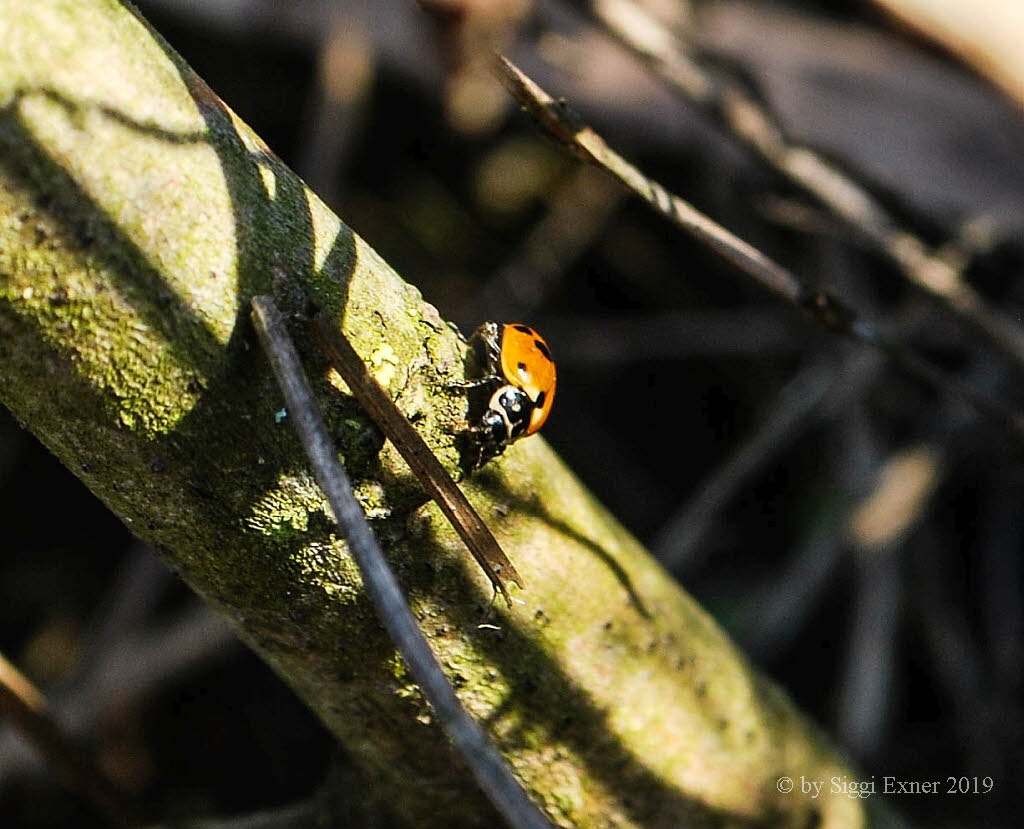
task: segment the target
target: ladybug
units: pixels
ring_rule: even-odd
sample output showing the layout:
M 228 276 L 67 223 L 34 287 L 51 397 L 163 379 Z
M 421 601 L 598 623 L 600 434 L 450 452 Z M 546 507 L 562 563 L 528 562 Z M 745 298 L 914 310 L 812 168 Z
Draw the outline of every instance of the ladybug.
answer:
M 542 427 L 550 413 L 556 388 L 556 367 L 547 343 L 532 327 L 521 323 L 498 323 L 489 321 L 480 325 L 468 340 L 478 364 L 483 370 L 482 377 L 459 385 L 460 388 L 481 390 L 482 394 L 475 402 L 471 397 L 471 421 L 464 433 L 475 453 L 471 467 L 478 467 L 500 454 L 513 442 L 536 432 Z

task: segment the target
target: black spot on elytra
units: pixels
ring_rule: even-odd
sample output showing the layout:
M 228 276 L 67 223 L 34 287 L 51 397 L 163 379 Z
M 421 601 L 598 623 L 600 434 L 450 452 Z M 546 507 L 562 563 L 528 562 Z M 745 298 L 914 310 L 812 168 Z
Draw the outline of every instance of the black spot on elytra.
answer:
M 513 326 L 513 329 L 525 334 L 531 335 L 535 332 L 529 327 L 521 324 L 517 324 Z
M 535 339 L 534 342 L 535 347 L 550 361 L 552 358 L 550 351 L 545 343 L 539 339 Z
M 541 391 L 538 395 L 535 404 L 537 408 L 543 408 L 546 398 L 546 391 Z

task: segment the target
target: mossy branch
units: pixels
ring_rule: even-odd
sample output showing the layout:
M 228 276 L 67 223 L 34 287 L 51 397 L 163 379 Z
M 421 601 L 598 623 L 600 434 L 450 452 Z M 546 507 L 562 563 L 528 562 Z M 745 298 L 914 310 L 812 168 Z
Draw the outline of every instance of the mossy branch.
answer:
M 416 826 L 493 826 L 494 815 L 467 771 L 454 759 L 376 619 L 290 428 L 280 421 L 281 399 L 246 318 L 250 297 L 269 292 L 286 312 L 340 452 L 425 633 L 465 706 L 484 726 L 538 803 L 560 825 L 719 825 L 724 822 L 808 825 L 817 812 L 828 826 L 857 826 L 862 814 L 856 800 L 777 792 L 779 777 L 823 780 L 846 771 L 831 749 L 778 691 L 754 673 L 716 625 L 585 491 L 538 437 L 522 442 L 466 488 L 530 587 L 512 609 L 494 606 L 486 579 L 410 474 L 311 346 L 307 324 L 313 308 L 332 313 L 371 369 L 453 473 L 458 463 L 450 429 L 465 412 L 443 384 L 462 376 L 463 344 L 429 305 L 302 185 L 133 12 L 112 0 L 3 2 L 0 11 L 0 390 L 3 402 L 138 535 L 155 546 L 184 579 L 235 624 L 241 637 L 279 673 L 336 734 L 397 813 Z

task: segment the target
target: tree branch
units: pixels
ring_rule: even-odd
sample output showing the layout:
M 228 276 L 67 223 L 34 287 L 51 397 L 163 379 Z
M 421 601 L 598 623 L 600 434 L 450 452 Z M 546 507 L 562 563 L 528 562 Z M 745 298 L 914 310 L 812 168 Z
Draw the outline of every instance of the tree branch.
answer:
M 493 826 L 497 815 L 450 750 L 425 701 L 382 630 L 291 428 L 278 420 L 282 400 L 246 318 L 250 297 L 269 292 L 281 308 L 314 385 L 327 426 L 423 631 L 464 706 L 482 725 L 537 803 L 557 825 L 692 825 L 773 821 L 788 825 L 860 825 L 861 805 L 847 798 L 778 793 L 778 777 L 822 779 L 848 772 L 825 741 L 777 690 L 753 672 L 718 627 L 586 492 L 538 437 L 523 441 L 464 487 L 529 586 L 522 605 L 490 607 L 490 584 L 395 452 L 333 376 L 307 336 L 311 306 L 328 313 L 451 473 L 459 468 L 450 428 L 465 415 L 444 384 L 462 378 L 464 345 L 428 304 L 318 200 L 135 14 L 111 0 L 5 5 L 0 85 L 0 397 L 115 512 L 232 623 L 245 641 L 287 681 L 345 745 L 393 810 L 415 826 Z

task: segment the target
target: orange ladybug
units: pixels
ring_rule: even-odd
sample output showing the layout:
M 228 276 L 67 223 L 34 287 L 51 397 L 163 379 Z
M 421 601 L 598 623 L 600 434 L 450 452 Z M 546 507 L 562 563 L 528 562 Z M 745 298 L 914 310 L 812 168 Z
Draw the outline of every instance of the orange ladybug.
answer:
M 514 441 L 537 432 L 546 421 L 551 411 L 556 385 L 556 367 L 547 343 L 533 328 L 521 323 L 498 323 L 489 321 L 480 325 L 468 341 L 484 371 L 480 378 L 461 385 L 462 388 L 481 388 L 489 392 L 482 410 L 465 432 L 476 451 L 475 467 L 500 454 Z

